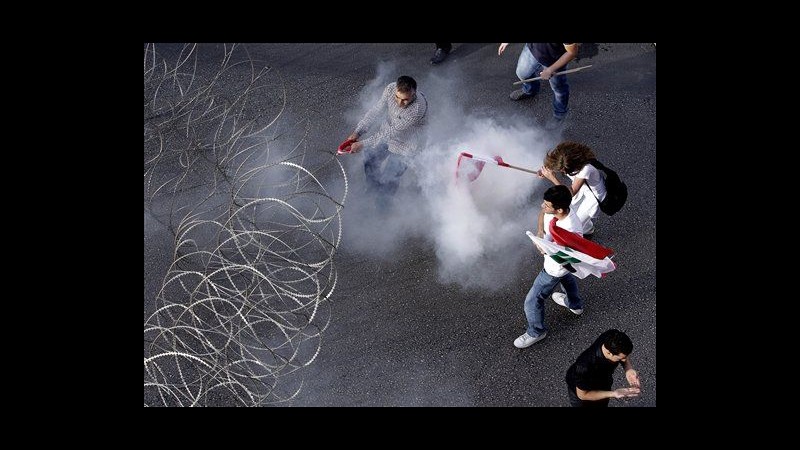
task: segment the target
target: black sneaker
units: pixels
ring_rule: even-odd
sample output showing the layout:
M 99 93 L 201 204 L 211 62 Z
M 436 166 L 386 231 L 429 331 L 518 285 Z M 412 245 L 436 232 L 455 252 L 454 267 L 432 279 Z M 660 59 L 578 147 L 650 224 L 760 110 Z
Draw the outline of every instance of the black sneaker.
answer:
M 520 88 L 510 93 L 510 98 L 515 101 L 524 99 L 534 97 L 534 95 L 525 93 L 523 89 Z
M 449 53 L 449 51 L 447 51 L 442 48 L 437 48 L 435 52 L 433 57 L 430 60 L 431 64 L 438 64 L 445 60 L 447 56 Z

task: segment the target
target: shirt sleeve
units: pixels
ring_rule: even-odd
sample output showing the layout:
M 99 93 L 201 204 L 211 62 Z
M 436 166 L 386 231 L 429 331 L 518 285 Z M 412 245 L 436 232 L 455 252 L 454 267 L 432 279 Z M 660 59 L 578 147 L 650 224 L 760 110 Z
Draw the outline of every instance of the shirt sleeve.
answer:
M 598 194 L 597 190 L 597 186 L 602 180 L 599 170 L 595 168 L 591 163 L 586 163 L 582 168 L 575 176 L 574 178 L 580 178 L 585 180 L 584 184 L 581 186 L 581 190 L 587 191 L 586 195 L 593 198 L 597 198 Z M 591 188 L 590 185 L 595 186 L 595 190 Z
M 590 170 L 594 167 L 590 165 L 592 164 L 586 163 L 581 169 L 574 177 L 574 178 L 578 178 L 587 179 L 588 181 Z
M 584 391 L 588 391 L 593 390 L 589 382 L 588 376 L 588 372 L 587 368 L 585 364 L 577 364 L 575 368 L 575 385 L 579 388 Z
M 549 213 L 545 213 L 544 216 L 544 238 L 546 241 L 553 242 L 553 238 L 550 232 L 550 223 L 555 217 L 554 215 Z
M 370 126 L 387 106 L 389 99 L 390 91 L 394 91 L 394 87 L 397 83 L 390 83 L 384 91 L 380 99 L 365 115 L 357 125 L 355 133 L 361 136 Z

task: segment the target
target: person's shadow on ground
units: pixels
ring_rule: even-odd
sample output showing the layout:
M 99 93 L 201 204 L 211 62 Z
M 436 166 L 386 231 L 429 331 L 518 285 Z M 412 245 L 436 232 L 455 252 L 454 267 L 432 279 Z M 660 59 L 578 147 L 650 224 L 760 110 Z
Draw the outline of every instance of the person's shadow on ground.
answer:
M 486 43 L 464 43 L 458 46 L 454 46 L 449 55 L 454 55 L 460 58 L 465 57 L 473 53 L 490 44 Z
M 596 43 L 581 43 L 578 47 L 578 54 L 576 58 L 576 62 L 584 58 L 588 58 L 590 59 L 595 56 L 599 53 L 598 46 Z

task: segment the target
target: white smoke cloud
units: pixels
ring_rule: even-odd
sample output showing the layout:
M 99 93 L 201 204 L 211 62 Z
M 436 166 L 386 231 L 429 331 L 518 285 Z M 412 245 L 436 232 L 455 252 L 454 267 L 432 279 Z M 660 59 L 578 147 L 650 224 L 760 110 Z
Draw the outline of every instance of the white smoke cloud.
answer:
M 426 131 L 427 144 L 404 176 L 391 211 L 383 215 L 375 208 L 373 194 L 364 186 L 363 155 L 348 156 L 346 164 L 354 189 L 345 211 L 343 251 L 354 251 L 384 260 L 396 257 L 398 248 L 409 239 L 420 238 L 432 246 L 437 257 L 439 282 L 456 284 L 466 288 L 492 291 L 502 288 L 523 271 L 532 271 L 530 256 L 537 253 L 525 234 L 526 230 L 536 231 L 536 220 L 542 199 L 541 194 L 533 195 L 540 182 L 551 183 L 533 174 L 488 164 L 474 182 L 456 175 L 457 156 L 462 151 L 491 157 L 500 156 L 509 164 L 534 170 L 540 168 L 545 152 L 556 145 L 554 137 L 544 132 L 532 117 L 503 117 L 502 122 L 487 112 L 466 112 L 459 106 L 456 93 L 463 88 L 451 72 L 443 75 L 429 74 L 424 79 L 414 77 L 429 103 Z M 409 75 L 381 65 L 376 77 L 365 89 L 357 113 L 350 112 L 353 126 L 378 99 L 384 87 L 401 75 Z M 461 164 L 473 164 L 469 159 Z

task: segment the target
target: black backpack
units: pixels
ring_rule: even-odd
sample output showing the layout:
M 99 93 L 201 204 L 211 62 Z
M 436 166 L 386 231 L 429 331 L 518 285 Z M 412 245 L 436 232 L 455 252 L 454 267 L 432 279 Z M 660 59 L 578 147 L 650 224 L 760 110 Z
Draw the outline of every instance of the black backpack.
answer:
M 613 170 L 605 166 L 596 159 L 592 159 L 588 162 L 604 174 L 604 181 L 607 193 L 603 201 L 599 202 L 599 206 L 602 211 L 609 216 L 614 214 L 620 210 L 626 201 L 628 194 L 628 190 L 626 184 L 622 182 L 617 173 Z

